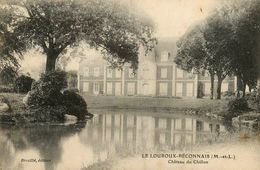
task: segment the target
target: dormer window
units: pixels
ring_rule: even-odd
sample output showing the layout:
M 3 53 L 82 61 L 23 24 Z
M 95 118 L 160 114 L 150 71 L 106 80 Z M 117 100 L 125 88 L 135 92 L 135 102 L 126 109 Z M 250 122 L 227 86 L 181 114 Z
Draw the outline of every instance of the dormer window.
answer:
M 161 54 L 161 62 L 167 62 L 169 59 L 170 53 L 166 51 L 163 51 Z

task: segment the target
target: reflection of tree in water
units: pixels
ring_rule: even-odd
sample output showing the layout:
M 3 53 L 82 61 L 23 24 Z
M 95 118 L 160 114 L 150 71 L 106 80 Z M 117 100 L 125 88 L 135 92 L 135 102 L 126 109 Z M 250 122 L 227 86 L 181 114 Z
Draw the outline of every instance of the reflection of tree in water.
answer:
M 76 124 L 68 125 L 49 125 L 45 124 L 37 125 L 39 124 L 16 125 L 5 125 L 1 124 L 0 127 L 3 132 L 8 140 L 12 143 L 15 150 L 20 151 L 27 149 L 32 147 L 37 149 L 40 154 L 40 159 L 44 159 L 51 160 L 51 162 L 45 162 L 45 170 L 50 170 L 55 169 L 56 164 L 60 161 L 62 154 L 62 147 L 60 143 L 63 139 L 72 136 L 76 133 L 80 132 L 85 126 L 87 122 L 81 122 Z M 12 154 L 12 152 L 8 151 L 7 155 L 4 154 L 7 160 L 8 154 Z M 6 146 L 5 144 L 1 146 Z M 13 157 L 12 155 L 9 157 Z
M 1 134 L 0 141 L 0 152 L 1 150 L 0 159 L 0 166 L 3 167 L 8 167 L 8 165 L 10 165 L 14 160 L 14 147 L 10 141 L 9 141 L 7 137 Z

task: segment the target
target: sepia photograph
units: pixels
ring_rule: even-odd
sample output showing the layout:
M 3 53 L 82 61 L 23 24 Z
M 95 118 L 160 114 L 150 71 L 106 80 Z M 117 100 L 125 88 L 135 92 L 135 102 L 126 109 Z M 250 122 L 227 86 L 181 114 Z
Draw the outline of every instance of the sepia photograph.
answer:
M 260 0 L 0 0 L 0 170 L 221 170 L 260 170 Z

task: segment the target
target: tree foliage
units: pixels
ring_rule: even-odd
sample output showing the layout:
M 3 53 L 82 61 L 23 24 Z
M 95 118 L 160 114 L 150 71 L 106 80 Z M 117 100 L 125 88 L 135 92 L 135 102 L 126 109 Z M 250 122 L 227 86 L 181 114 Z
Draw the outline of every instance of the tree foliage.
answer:
M 7 85 L 13 84 L 18 75 L 17 70 L 15 67 L 7 66 L 6 66 L 1 69 L 0 70 L 0 84 Z
M 109 62 L 115 65 L 119 66 L 127 62 L 131 63 L 134 68 L 137 68 L 138 60 L 138 50 L 140 45 L 145 46 L 148 51 L 154 46 L 153 29 L 153 25 L 151 21 L 145 17 L 142 17 L 136 14 L 137 12 L 118 1 L 92 0 L 83 1 L 79 0 L 27 0 L 22 2 L 15 1 L 3 9 L 8 11 L 11 15 L 10 19 L 4 22 L 13 30 L 7 32 L 11 37 L 15 37 L 16 45 L 11 45 L 14 43 L 8 43 L 13 51 L 21 52 L 34 47 L 41 47 L 42 51 L 47 55 L 46 71 L 50 71 L 55 69 L 56 60 L 60 57 L 60 54 L 65 52 L 67 47 L 78 45 L 79 42 L 84 41 L 92 47 L 102 50 Z
M 175 62 L 187 71 L 192 69 L 199 70 L 208 70 L 212 78 L 215 74 L 218 78 L 217 98 L 220 99 L 221 95 L 221 85 L 226 76 L 230 75 L 234 75 L 238 76 L 242 79 L 245 92 L 245 84 L 253 88 L 256 84 L 256 66 L 255 53 L 260 27 L 260 13 L 259 2 L 255 1 L 251 1 L 249 2 L 239 3 L 239 5 L 235 4 L 224 5 L 203 21 L 200 26 L 195 27 L 180 39 L 178 53 Z

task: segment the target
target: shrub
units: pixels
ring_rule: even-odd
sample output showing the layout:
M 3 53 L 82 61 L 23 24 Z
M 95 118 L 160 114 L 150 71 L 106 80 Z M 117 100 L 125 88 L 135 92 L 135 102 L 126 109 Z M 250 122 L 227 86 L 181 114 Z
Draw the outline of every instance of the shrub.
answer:
M 31 78 L 31 77 L 24 75 L 22 75 L 18 77 L 15 81 L 14 86 L 14 90 L 19 93 L 26 93 L 31 90 L 32 82 L 33 84 L 34 79 Z
M 0 93 L 10 93 L 14 92 L 14 91 L 13 87 L 9 86 L 0 86 Z
M 242 114 L 244 113 L 242 112 L 246 112 L 251 110 L 248 106 L 248 104 L 245 98 L 235 98 L 231 100 L 230 100 L 227 106 L 228 107 L 222 110 L 226 110 L 226 111 L 221 113 L 221 114 L 218 115 L 223 116 L 225 121 L 231 121 L 232 119 L 233 118 L 238 116 Z
M 43 90 L 60 91 L 65 88 L 67 87 L 67 81 L 66 72 L 58 70 L 56 71 L 49 72 L 45 74 L 42 74 L 39 81 L 43 84 L 42 85 Z
M 4 85 L 8 85 L 13 84 L 18 75 L 17 74 L 17 68 L 10 66 L 6 66 L 0 70 L 0 82 Z
M 45 106 L 30 108 L 27 110 L 30 114 L 32 117 L 31 121 L 32 120 L 36 122 L 48 122 L 63 121 L 65 120 L 64 113 L 68 112 L 66 107 L 61 105 L 56 105 L 58 106 Z
M 71 90 L 67 90 L 63 92 L 63 102 L 64 106 L 66 106 L 68 110 L 68 114 L 74 115 L 75 116 L 79 119 L 84 119 L 88 112 L 87 111 L 87 105 L 84 99 L 78 94 Z
M 238 98 L 231 100 L 228 104 L 228 112 L 231 113 L 239 113 L 243 112 L 248 111 L 250 110 L 248 106 L 247 100 L 244 98 Z
M 223 97 L 226 98 L 234 98 L 235 97 L 235 93 L 231 91 L 225 91 L 227 92 L 223 92 Z
M 59 121 L 64 120 L 65 116 L 63 115 L 68 114 L 75 115 L 79 119 L 83 120 L 88 113 L 87 110 L 87 105 L 84 99 L 78 94 L 72 90 L 67 90 L 63 91 L 67 84 L 67 80 L 66 73 L 62 71 L 54 71 L 49 73 L 41 75 L 40 79 L 32 84 L 32 90 L 28 93 L 26 103 L 27 104 L 29 113 L 34 115 L 36 121 Z
M 256 89 L 255 91 L 253 91 L 246 95 L 245 97 L 248 103 L 249 107 L 256 110 L 257 108 L 258 102 L 259 104 L 259 100 Z
M 50 106 L 62 105 L 62 95 L 61 90 L 66 87 L 67 83 L 66 78 L 66 73 L 63 71 L 54 71 L 46 74 L 42 74 L 39 80 L 39 81 L 34 82 L 32 85 L 32 89 L 29 93 L 28 99 L 28 103 L 27 103 L 29 107 Z

